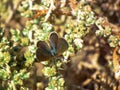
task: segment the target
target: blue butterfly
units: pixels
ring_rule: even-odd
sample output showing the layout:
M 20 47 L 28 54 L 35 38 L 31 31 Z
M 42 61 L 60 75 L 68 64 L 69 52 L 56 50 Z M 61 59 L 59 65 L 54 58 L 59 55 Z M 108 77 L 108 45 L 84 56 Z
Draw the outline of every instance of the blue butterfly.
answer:
M 63 52 L 67 50 L 69 46 L 68 45 L 67 41 L 63 38 L 59 38 L 57 33 L 56 32 L 52 32 L 50 35 L 49 39 L 49 43 L 48 45 L 45 41 L 41 41 L 41 40 L 37 42 L 37 48 L 36 53 L 37 61 L 44 61 L 49 60 L 53 58 L 55 57 L 53 56 L 59 56 L 63 54 Z

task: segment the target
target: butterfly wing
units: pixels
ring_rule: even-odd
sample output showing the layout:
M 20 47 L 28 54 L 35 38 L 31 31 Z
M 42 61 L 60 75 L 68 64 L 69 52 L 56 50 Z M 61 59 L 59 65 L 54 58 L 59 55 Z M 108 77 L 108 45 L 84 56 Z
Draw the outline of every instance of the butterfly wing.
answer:
M 38 61 L 43 61 L 51 59 L 53 57 L 51 53 L 50 49 L 47 43 L 43 41 L 38 41 L 37 46 L 38 47 L 36 51 L 36 56 Z
M 56 54 L 56 50 L 58 42 L 58 37 L 57 33 L 53 32 L 54 33 L 51 33 L 49 38 L 50 42 L 51 49 L 53 54 L 55 55 Z
M 61 55 L 63 52 L 67 50 L 69 45 L 68 44 L 66 40 L 62 38 L 60 38 L 58 39 L 57 48 L 57 55 Z

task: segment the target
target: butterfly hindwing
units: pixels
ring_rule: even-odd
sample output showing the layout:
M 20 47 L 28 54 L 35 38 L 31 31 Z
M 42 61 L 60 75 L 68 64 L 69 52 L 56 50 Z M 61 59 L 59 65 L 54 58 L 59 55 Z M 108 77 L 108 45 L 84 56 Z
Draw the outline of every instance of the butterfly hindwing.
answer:
M 61 55 L 62 53 L 68 49 L 68 44 L 66 40 L 62 38 L 60 38 L 58 39 L 57 50 L 57 55 Z

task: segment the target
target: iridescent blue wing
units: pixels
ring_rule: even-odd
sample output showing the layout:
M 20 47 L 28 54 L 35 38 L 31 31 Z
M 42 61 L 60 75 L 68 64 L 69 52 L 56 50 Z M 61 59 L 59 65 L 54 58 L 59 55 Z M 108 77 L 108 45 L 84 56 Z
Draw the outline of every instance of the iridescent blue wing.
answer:
M 57 52 L 56 51 L 57 46 L 58 42 L 58 37 L 57 33 L 53 32 L 49 35 L 51 36 L 49 37 L 51 49 L 53 55 L 56 55 Z

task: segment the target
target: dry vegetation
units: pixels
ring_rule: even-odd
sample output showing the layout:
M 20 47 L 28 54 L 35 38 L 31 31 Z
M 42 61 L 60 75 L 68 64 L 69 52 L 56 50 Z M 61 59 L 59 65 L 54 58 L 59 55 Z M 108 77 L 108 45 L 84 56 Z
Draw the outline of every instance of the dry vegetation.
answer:
M 64 79 L 63 83 L 64 82 L 63 86 L 59 87 L 59 82 L 63 82 L 58 80 L 58 86 L 59 90 L 120 90 L 120 0 L 86 0 L 87 2 L 84 0 L 48 0 L 50 1 L 44 0 L 23 0 L 25 1 L 19 0 L 3 0 L 0 5 L 1 10 L 0 19 L 0 42 L 1 40 L 0 47 L 0 55 L 3 55 L 6 52 L 8 52 L 10 56 L 10 59 L 2 59 L 4 56 L 0 56 L 0 70 L 2 71 L 3 67 L 6 68 L 6 62 L 2 62 L 8 60 L 7 64 L 10 68 L 11 73 L 10 74 L 16 71 L 20 73 L 20 70 L 25 70 L 30 73 L 30 77 L 26 79 L 21 79 L 23 83 L 16 83 L 12 84 L 11 81 L 14 80 L 12 76 L 8 79 L 2 77 L 3 72 L 0 72 L 0 90 L 28 90 L 23 87 L 27 87 L 30 90 L 43 90 L 51 85 L 52 89 L 48 88 L 45 90 L 58 90 L 54 88 L 56 83 L 58 79 L 53 79 L 48 75 L 46 78 L 46 73 L 47 67 L 53 68 L 50 59 L 48 62 L 49 65 L 47 66 L 41 63 L 41 61 L 37 62 L 34 50 L 36 51 L 36 42 L 40 39 L 47 41 L 49 37 L 49 34 L 53 31 L 57 32 L 59 36 L 65 38 L 69 45 L 68 50 L 60 57 L 61 61 L 63 57 L 67 59 L 67 62 L 55 62 L 60 65 L 55 72 L 57 73 L 55 77 L 59 77 Z M 20 41 L 18 40 L 14 41 L 12 35 L 15 35 L 11 29 L 15 30 L 19 30 L 22 34 L 18 34 Z M 29 52 L 24 55 L 22 55 L 28 51 L 28 46 L 35 46 L 33 52 Z M 8 38 L 9 45 L 2 41 L 3 36 L 4 37 Z M 31 62 L 26 63 L 30 56 L 33 57 Z M 26 35 L 31 31 L 32 35 L 27 37 Z M 28 30 L 27 34 L 24 34 L 24 30 Z M 101 28 L 105 31 L 99 33 Z M 7 89 L 7 85 L 12 88 Z M 42 10 L 39 10 L 40 5 L 42 8 Z M 77 43 L 73 40 L 79 40 Z M 90 22 L 86 20 L 91 19 Z M 16 47 L 18 51 L 14 50 Z M 56 82 L 50 82 L 52 81 L 56 80 Z M 90 13 L 93 12 L 94 16 Z M 4 47 L 8 45 L 10 47 Z M 83 14 L 83 19 L 81 18 Z M 33 5 L 32 7 L 29 5 Z M 99 22 L 97 21 L 102 20 Z M 49 29 L 50 26 L 50 31 Z M 19 79 L 14 79 L 17 80 Z

